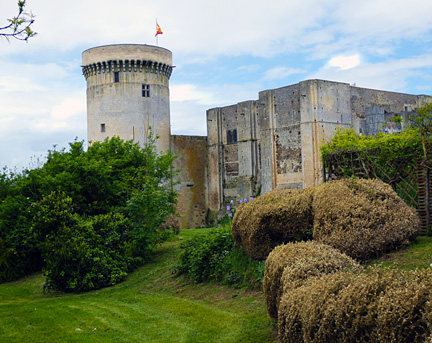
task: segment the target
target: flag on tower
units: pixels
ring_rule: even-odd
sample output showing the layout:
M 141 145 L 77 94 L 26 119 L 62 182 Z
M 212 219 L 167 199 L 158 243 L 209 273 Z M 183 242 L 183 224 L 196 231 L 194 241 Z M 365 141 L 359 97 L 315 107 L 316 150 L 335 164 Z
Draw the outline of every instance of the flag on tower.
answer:
M 163 33 L 159 25 L 157 24 L 155 37 L 160 34 L 164 34 Z

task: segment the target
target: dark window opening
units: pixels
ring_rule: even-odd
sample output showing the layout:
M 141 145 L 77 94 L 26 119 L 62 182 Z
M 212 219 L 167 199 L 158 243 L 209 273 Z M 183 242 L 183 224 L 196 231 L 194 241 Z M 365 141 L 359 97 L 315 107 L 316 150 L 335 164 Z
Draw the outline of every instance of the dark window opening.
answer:
M 114 73 L 114 83 L 119 83 L 119 73 L 120 72 L 116 71 Z
M 227 131 L 227 144 L 233 144 L 237 142 L 237 129 L 233 129 L 232 131 L 230 130 Z
M 101 133 L 102 132 L 106 132 L 106 128 L 105 123 L 101 123 L 100 126 Z
M 142 84 L 142 97 L 150 97 L 150 85 L 144 84 Z

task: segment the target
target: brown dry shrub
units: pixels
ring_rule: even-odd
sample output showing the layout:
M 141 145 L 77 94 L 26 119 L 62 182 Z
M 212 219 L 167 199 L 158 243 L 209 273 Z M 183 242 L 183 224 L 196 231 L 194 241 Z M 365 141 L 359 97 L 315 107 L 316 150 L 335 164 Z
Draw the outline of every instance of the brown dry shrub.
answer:
M 266 261 L 263 284 L 263 289 L 265 294 L 267 309 L 271 318 L 277 320 L 277 315 L 278 307 L 282 294 L 301 286 L 310 278 L 316 278 L 323 275 L 347 269 L 361 270 L 360 265 L 348 256 L 329 246 L 311 241 L 308 242 L 290 243 L 276 247 L 269 255 Z
M 308 232 L 312 227 L 313 223 L 312 210 L 313 188 L 301 190 L 283 190 L 277 189 L 269 192 L 257 198 L 250 202 L 240 205 L 237 210 L 233 219 L 232 230 L 233 237 L 238 245 L 252 258 L 261 260 L 266 259 L 271 250 L 278 245 L 284 243 L 311 238 Z
M 180 221 L 177 215 L 173 214 L 169 214 L 166 220 L 160 227 L 163 231 L 164 230 L 172 229 L 175 234 L 179 234 L 180 230 Z
M 344 179 L 321 184 L 315 190 L 313 203 L 314 219 L 314 231 L 313 236 L 314 240 L 330 245 L 356 259 L 365 260 L 378 257 L 384 253 L 406 244 L 418 235 L 420 227 L 418 217 L 414 209 L 405 204 L 401 198 L 396 194 L 390 186 L 378 180 L 356 179 Z
M 279 306 L 278 331 L 280 342 L 410 342 L 424 342 L 430 338 L 431 332 L 431 305 L 432 273 L 431 268 L 423 271 L 402 272 L 398 270 L 373 270 L 366 273 L 338 272 L 307 283 L 283 295 Z

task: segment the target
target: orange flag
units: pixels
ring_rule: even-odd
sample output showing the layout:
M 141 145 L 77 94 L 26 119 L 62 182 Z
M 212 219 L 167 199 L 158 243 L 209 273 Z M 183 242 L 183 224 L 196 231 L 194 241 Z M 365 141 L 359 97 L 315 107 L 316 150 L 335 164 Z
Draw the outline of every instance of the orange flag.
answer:
M 160 34 L 164 34 L 163 33 L 159 25 L 157 23 L 157 28 L 156 32 L 155 37 Z

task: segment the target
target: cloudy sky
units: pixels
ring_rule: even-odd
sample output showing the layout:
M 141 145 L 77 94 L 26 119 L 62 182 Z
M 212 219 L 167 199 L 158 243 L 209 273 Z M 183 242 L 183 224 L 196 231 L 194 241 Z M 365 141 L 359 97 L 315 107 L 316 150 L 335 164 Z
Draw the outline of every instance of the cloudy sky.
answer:
M 27 0 L 27 8 L 37 17 L 33 28 L 39 35 L 27 42 L 0 40 L 0 167 L 21 168 L 34 164 L 45 156 L 48 149 L 65 147 L 76 138 L 86 140 L 86 85 L 81 69 L 81 52 L 99 45 L 126 43 L 155 45 L 155 18 L 165 34 L 159 36 L 158 44 L 172 51 L 175 68 L 170 80 L 171 100 L 171 130 L 173 134 L 206 135 L 205 118 L 207 109 L 236 103 L 240 101 L 257 99 L 259 91 L 281 87 L 314 78 L 345 82 L 363 87 L 418 94 L 432 94 L 432 0 L 271 0 L 267 1 L 245 0 L 73 0 Z M 17 14 L 16 0 L 0 0 L 0 28 L 7 24 L 6 20 Z

